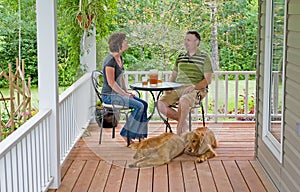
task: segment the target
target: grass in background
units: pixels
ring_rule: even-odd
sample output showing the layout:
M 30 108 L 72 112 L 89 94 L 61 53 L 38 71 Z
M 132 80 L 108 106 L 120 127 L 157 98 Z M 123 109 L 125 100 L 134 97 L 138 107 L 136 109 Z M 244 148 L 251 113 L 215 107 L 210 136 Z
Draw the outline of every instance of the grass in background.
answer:
M 34 107 L 38 109 L 39 104 L 38 99 L 38 88 L 31 88 L 31 103 L 32 107 Z M 7 88 L 1 88 L 0 91 L 6 99 L 7 98 L 9 97 L 9 89 Z M 59 87 L 59 92 L 60 94 L 67 89 L 65 88 L 67 87 Z M 0 105 L 2 110 L 3 108 L 3 104 L 1 100 Z M 0 93 L 0 98 L 2 98 L 2 96 Z

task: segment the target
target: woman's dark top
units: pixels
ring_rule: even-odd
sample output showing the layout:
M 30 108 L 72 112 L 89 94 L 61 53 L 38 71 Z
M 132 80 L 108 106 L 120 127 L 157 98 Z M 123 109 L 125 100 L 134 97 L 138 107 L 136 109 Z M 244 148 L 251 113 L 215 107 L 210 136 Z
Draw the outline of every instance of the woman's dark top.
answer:
M 124 71 L 124 67 L 121 68 L 117 63 L 113 56 L 110 54 L 104 59 L 103 64 L 103 81 L 102 94 L 105 95 L 113 94 L 117 94 L 116 92 L 112 90 L 112 88 L 108 85 L 106 73 L 105 69 L 107 66 L 115 68 L 115 80 L 119 86 L 123 89 L 122 84 L 122 79 Z M 121 60 L 122 62 L 122 58 L 121 56 Z

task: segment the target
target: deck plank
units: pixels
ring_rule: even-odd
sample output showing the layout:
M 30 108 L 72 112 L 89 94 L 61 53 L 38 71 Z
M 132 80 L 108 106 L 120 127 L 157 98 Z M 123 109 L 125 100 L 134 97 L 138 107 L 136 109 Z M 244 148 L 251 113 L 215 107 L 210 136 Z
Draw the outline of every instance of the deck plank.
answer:
M 139 172 L 139 170 L 137 169 L 125 169 L 125 171 L 122 184 L 121 189 L 120 191 L 123 192 L 136 191 L 137 184 L 137 180 Z
M 66 159 L 66 162 L 65 160 L 63 167 L 62 165 L 61 174 L 62 180 L 64 178 L 70 166 L 73 162 L 74 161 L 70 159 Z
M 126 162 L 124 161 L 116 161 L 114 162 L 113 162 L 107 182 L 105 187 L 105 191 L 120 191 L 122 182 L 123 180 L 124 169 Z
M 217 189 L 220 192 L 228 192 L 233 191 L 233 190 L 228 177 L 227 176 L 225 169 L 223 166 L 222 161 L 209 161 L 209 162 L 213 175 Z
M 198 176 L 198 177 L 200 184 L 201 191 L 205 192 L 207 191 L 211 192 L 215 192 L 217 191 L 215 183 L 213 177 L 212 173 L 209 166 L 208 161 L 206 161 L 202 163 L 197 163 L 196 165 Z
M 150 168 L 141 168 L 139 171 L 138 183 L 137 187 L 137 191 L 146 192 L 152 192 L 153 182 L 153 169 L 152 167 Z
M 95 192 L 104 191 L 104 189 L 106 185 L 109 174 L 109 173 L 111 169 L 112 164 L 104 161 L 100 161 L 97 168 L 94 176 L 89 189 L 89 192 Z
M 197 172 L 194 161 L 183 161 L 182 163 L 183 179 L 184 177 L 185 190 L 188 191 L 200 191 L 199 182 Z
M 72 191 L 74 186 L 76 183 L 77 179 L 79 176 L 86 162 L 87 161 L 78 160 L 74 160 L 67 172 L 64 178 L 63 179 L 61 184 L 57 192 L 61 192 Z
M 99 161 L 95 160 L 91 160 L 87 161 L 79 177 L 74 186 L 74 190 L 73 188 L 72 192 L 77 192 L 88 191 L 89 188 L 92 180 L 94 176 L 94 175 L 99 163 Z
M 175 192 L 180 192 L 184 191 L 184 183 L 182 174 L 181 163 L 180 161 L 175 161 L 169 164 L 168 164 L 169 182 L 169 187 L 170 191 Z
M 248 187 L 235 161 L 223 161 L 223 164 L 225 168 L 226 172 L 231 183 L 232 187 L 234 191 L 241 191 L 245 192 L 249 191 Z
M 271 183 L 263 169 L 262 169 L 257 161 L 250 161 L 250 162 L 256 173 L 259 177 L 266 190 L 266 191 L 270 192 L 274 192 L 278 190 L 275 189 L 275 186 Z
M 153 184 L 153 192 L 168 192 L 168 175 L 167 164 L 164 165 L 156 167 L 154 167 Z
M 248 161 L 237 161 L 237 163 L 246 181 L 248 186 L 250 189 L 250 191 L 265 192 L 266 190 L 263 185 L 256 173 L 253 169 L 250 162 Z

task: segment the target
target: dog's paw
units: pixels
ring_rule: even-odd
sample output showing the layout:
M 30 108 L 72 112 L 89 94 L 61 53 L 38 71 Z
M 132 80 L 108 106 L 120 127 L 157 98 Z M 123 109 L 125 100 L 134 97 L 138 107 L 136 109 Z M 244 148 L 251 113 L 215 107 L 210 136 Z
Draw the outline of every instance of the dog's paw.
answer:
M 131 168 L 137 168 L 137 167 L 136 163 L 133 163 L 128 165 L 130 169 Z
M 197 159 L 196 161 L 197 163 L 201 163 L 204 162 L 200 159 Z
M 197 160 L 197 163 L 201 163 L 207 160 L 207 158 L 205 157 L 201 157 L 197 158 L 196 162 Z

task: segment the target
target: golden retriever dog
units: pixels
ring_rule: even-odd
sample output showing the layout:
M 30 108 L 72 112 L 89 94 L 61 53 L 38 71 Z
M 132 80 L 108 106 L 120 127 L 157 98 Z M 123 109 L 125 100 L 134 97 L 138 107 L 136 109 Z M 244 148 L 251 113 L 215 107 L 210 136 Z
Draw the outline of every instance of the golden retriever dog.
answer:
M 203 132 L 208 130 L 208 128 L 206 127 L 199 127 L 194 130 L 190 132 L 184 132 L 181 136 L 183 139 L 186 145 L 186 147 L 189 143 L 195 132 Z
M 214 131 L 212 131 L 205 127 L 201 127 L 196 129 L 191 132 L 186 133 L 182 136 L 184 140 L 186 145 L 184 153 L 190 155 L 197 156 L 197 162 L 200 163 L 205 161 L 210 158 L 217 156 L 216 152 L 214 150 L 215 147 L 217 147 L 217 141 L 213 132 Z
M 183 152 L 185 148 L 185 144 L 182 138 L 176 134 L 167 132 L 169 133 L 164 133 L 158 136 L 146 139 L 138 143 L 131 144 L 129 147 L 133 149 L 136 149 L 136 152 L 133 158 L 137 160 L 131 164 L 129 164 L 129 167 L 142 167 L 157 166 L 162 165 L 166 163 L 168 163 L 173 159 L 183 153 Z

